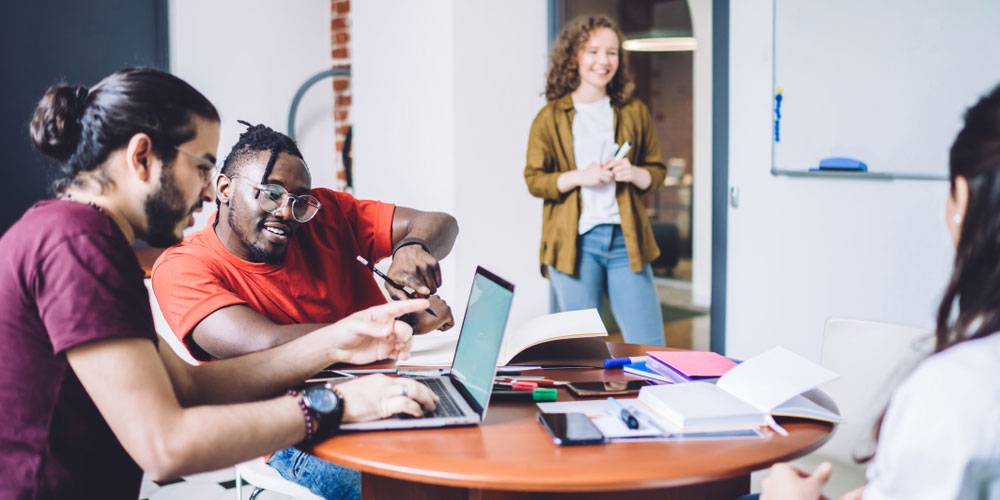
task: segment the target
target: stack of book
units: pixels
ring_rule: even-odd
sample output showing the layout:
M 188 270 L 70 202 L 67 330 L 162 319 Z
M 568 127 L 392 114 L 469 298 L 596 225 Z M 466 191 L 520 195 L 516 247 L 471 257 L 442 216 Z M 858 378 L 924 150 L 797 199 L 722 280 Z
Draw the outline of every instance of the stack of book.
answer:
M 623 371 L 661 383 L 667 384 L 716 379 L 737 365 L 737 363 L 714 352 L 688 351 L 649 351 L 647 360 L 623 366 Z
M 693 380 L 691 371 L 683 372 L 692 382 L 645 386 L 640 391 L 638 400 L 672 425 L 685 432 L 742 429 L 769 426 L 783 434 L 782 429 L 774 421 L 772 416 L 788 416 L 832 422 L 843 422 L 841 417 L 803 397 L 802 393 L 837 378 L 836 374 L 784 348 L 776 347 L 739 364 L 729 367 L 717 381 L 709 382 Z M 711 374 L 722 369 L 721 364 Z

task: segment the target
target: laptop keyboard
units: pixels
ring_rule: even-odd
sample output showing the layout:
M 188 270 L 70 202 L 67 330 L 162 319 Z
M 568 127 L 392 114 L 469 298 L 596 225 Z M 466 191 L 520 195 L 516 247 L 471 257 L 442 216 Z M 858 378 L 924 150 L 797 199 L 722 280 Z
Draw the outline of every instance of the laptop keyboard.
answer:
M 434 412 L 425 412 L 424 418 L 435 417 L 446 417 L 465 416 L 453 399 L 449 391 L 446 383 L 444 383 L 442 378 L 428 378 L 419 380 L 431 389 L 440 399 Z

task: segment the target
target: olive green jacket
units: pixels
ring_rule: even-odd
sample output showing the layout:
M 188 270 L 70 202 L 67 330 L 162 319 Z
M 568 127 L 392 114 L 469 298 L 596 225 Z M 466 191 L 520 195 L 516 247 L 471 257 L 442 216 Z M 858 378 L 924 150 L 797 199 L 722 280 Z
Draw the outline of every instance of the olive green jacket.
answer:
M 543 276 L 547 276 L 546 264 L 562 272 L 575 276 L 578 268 L 578 225 L 581 208 L 579 188 L 563 193 L 558 191 L 557 180 L 562 173 L 576 169 L 572 131 L 572 125 L 575 111 L 570 94 L 548 103 L 538 114 L 531 125 L 524 177 L 531 195 L 544 199 L 540 263 Z M 615 142 L 621 144 L 629 140 L 633 146 L 626 155 L 634 166 L 643 168 L 651 174 L 652 182 L 647 190 L 639 190 L 633 183 L 617 183 L 616 194 L 621 220 L 621 227 L 628 251 L 630 268 L 636 272 L 660 255 L 640 196 L 663 185 L 666 173 L 650 115 L 646 106 L 638 99 L 631 99 L 622 106 L 613 105 Z

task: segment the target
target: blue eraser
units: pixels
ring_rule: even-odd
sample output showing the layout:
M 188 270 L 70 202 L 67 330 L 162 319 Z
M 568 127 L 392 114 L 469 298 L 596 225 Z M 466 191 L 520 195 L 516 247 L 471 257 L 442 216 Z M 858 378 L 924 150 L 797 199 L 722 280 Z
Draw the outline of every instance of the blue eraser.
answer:
M 848 171 L 867 172 L 867 166 L 865 163 L 855 159 L 842 157 L 834 157 L 820 160 L 819 169 L 811 169 L 814 171 L 818 170 L 819 171 Z

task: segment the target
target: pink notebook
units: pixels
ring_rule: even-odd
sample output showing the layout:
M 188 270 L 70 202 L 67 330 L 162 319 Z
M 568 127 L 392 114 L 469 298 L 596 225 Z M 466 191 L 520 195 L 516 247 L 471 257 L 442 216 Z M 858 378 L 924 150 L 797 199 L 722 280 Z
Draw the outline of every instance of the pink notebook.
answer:
M 719 377 L 738 364 L 733 361 L 714 352 L 688 351 L 649 351 L 647 354 L 656 360 L 670 367 L 684 376 L 690 378 L 698 378 Z

